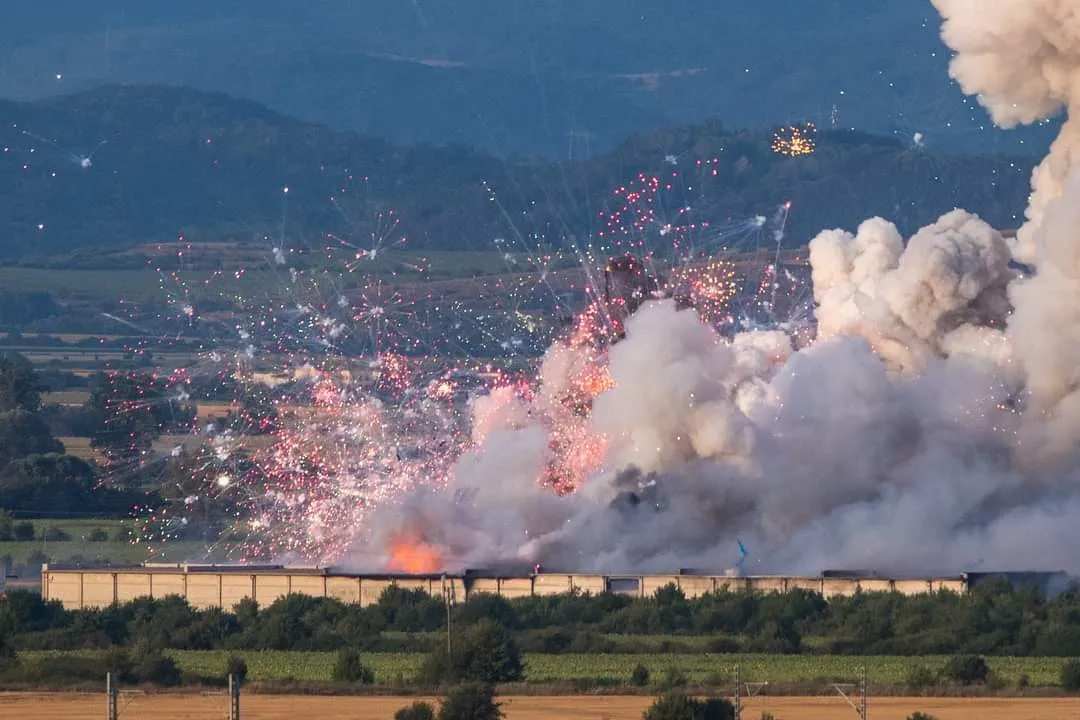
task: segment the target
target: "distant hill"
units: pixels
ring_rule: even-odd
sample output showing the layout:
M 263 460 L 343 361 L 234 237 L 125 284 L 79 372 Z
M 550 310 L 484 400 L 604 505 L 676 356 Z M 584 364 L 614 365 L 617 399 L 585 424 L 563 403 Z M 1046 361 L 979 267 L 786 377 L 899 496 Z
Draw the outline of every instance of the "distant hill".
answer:
M 825 227 L 853 226 L 870 215 L 885 214 L 910 231 L 958 205 L 972 210 L 999 226 L 1014 226 L 1027 196 L 1031 159 L 940 154 L 890 138 L 851 132 L 821 131 L 815 154 L 792 159 L 770 151 L 771 131 L 731 131 L 716 122 L 631 136 L 609 152 L 575 163 L 518 157 L 504 160 L 460 146 L 403 146 L 286 117 L 256 103 L 222 95 L 166 86 L 107 87 L 30 103 L 0 101 L 0 261 L 34 264 L 93 262 L 98 250 L 185 239 L 196 241 L 250 241 L 319 246 L 329 233 L 370 244 L 370 234 L 388 229 L 387 212 L 393 208 L 401 223 L 393 231 L 408 238 L 412 248 L 492 250 L 494 238 L 528 236 L 533 245 L 596 236 L 606 225 L 601 213 L 618 209 L 612 189 L 636 181 L 641 172 L 662 185 L 656 204 L 659 221 L 729 223 L 757 215 L 771 216 L 785 200 L 793 203 L 785 242 L 799 245 Z
M 927 0 L 765 0 L 758 2 L 695 0 L 659 4 L 648 0 L 531 0 L 377 0 L 299 3 L 294 0 L 195 0 L 179 4 L 138 0 L 39 0 L 32 3 L 7 3 L 0 26 L 0 97 L 33 100 L 110 84 L 174 84 L 251 98 L 292 116 L 403 143 L 461 143 L 501 156 L 524 152 L 555 158 L 610 150 L 630 133 L 717 118 L 740 128 L 807 120 L 843 128 L 890 134 L 908 143 L 917 131 L 936 151 L 1019 152 L 1048 141 L 1048 127 L 1007 133 L 993 130 L 985 113 L 947 78 L 948 52 L 939 39 L 940 18 Z M 589 132 L 587 144 L 567 137 L 573 131 Z

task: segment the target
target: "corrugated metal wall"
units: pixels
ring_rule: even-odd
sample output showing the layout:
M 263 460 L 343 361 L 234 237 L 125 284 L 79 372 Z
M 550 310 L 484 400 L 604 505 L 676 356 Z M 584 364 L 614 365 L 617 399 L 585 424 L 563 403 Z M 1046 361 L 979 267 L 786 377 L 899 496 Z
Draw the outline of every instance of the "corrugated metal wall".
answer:
M 230 609 L 245 598 L 253 598 L 263 607 L 290 593 L 332 597 L 348 603 L 373 604 L 391 584 L 408 589 L 420 589 L 440 598 L 447 588 L 456 602 L 464 601 L 469 595 L 484 592 L 499 594 L 507 598 L 560 594 L 572 591 L 595 594 L 608 591 L 646 598 L 668 584 L 675 584 L 691 599 L 720 589 L 786 592 L 797 589 L 814 591 L 829 597 L 852 595 L 856 592 L 894 591 L 909 595 L 945 590 L 961 593 L 967 592 L 967 581 L 963 578 L 889 580 L 881 578 L 745 577 L 682 575 L 622 576 L 544 574 L 522 577 L 401 577 L 341 575 L 309 570 L 207 569 L 190 570 L 183 568 L 70 569 L 42 567 L 42 594 L 46 600 L 58 600 L 68 609 L 100 607 L 141 597 L 163 598 L 170 595 L 184 596 L 195 608 L 222 607 Z

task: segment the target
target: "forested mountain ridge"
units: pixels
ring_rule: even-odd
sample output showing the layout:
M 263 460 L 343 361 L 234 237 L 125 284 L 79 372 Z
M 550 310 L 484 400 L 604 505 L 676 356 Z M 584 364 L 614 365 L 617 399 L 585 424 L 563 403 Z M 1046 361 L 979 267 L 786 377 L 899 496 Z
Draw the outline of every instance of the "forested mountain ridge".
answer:
M 526 233 L 553 245 L 603 231 L 602 213 L 622 203 L 612 190 L 653 176 L 662 180 L 660 210 L 677 220 L 679 208 L 692 205 L 697 217 L 718 221 L 772 214 L 783 202 L 793 202 L 785 242 L 797 246 L 827 227 L 851 227 L 874 214 L 889 217 L 910 231 L 959 205 L 1002 227 L 1015 225 L 1027 195 L 1032 160 L 1023 158 L 940 155 L 890 137 L 831 131 L 818 132 L 816 152 L 794 158 L 772 151 L 773 128 L 734 132 L 716 121 L 690 127 L 657 130 L 633 136 L 609 152 L 573 163 L 523 157 L 500 159 L 460 146 L 403 146 L 286 117 L 253 102 L 218 94 L 165 86 L 105 86 L 88 92 L 29 103 L 0 101 L 0 261 L 44 264 L 77 252 L 185 239 L 208 242 L 275 239 L 286 244 L 317 246 L 329 235 L 367 236 L 392 208 L 399 222 L 393 229 L 417 249 L 490 250 L 494 239 Z
M 840 127 L 894 135 L 907 142 L 918 131 L 935 150 L 974 152 L 1024 151 L 1053 137 L 1053 129 L 996 130 L 973 98 L 966 98 L 946 73 L 950 53 L 940 40 L 941 17 L 928 0 L 882 0 L 870 4 L 841 0 L 768 0 L 756 3 L 691 0 L 661 5 L 643 0 L 535 0 L 526 4 L 480 0 L 437 0 L 298 3 L 291 0 L 221 0 L 153 4 L 142 0 L 41 0 L 7 7 L 0 28 L 0 97 L 34 100 L 108 84 L 168 83 L 250 98 L 289 115 L 406 144 L 460 142 L 496 155 L 523 152 L 566 158 L 569 132 L 588 131 L 592 150 L 608 151 L 630 134 L 653 127 L 695 123 L 714 116 L 741 128 L 812 120 L 824 128 L 837 116 Z

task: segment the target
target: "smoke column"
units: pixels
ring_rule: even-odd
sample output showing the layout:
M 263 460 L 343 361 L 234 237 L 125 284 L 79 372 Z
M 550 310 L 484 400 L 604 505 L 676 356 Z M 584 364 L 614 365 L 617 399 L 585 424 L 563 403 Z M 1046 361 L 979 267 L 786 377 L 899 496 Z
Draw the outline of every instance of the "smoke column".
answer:
M 891 222 L 873 217 L 854 231 L 825 231 L 809 244 L 819 336 L 808 348 L 796 350 L 784 332 L 755 332 L 727 340 L 670 301 L 648 302 L 626 322 L 626 338 L 609 350 L 610 387 L 594 397 L 591 415 L 573 420 L 574 440 L 597 453 L 578 493 L 559 498 L 537 483 L 550 459 L 552 435 L 565 420 L 555 396 L 580 371 L 581 359 L 558 345 L 546 357 L 539 395 L 529 400 L 499 394 L 476 401 L 477 445 L 458 462 L 449 488 L 402 497 L 398 510 L 378 515 L 371 530 L 374 545 L 398 532 L 421 529 L 425 543 L 441 548 L 448 566 L 479 567 L 519 561 L 588 572 L 669 571 L 685 566 L 720 571 L 739 562 L 738 537 L 754 554 L 747 572 L 816 573 L 828 568 L 870 568 L 893 573 L 953 573 L 972 568 L 1080 570 L 1080 486 L 1076 453 L 1080 428 L 1080 161 L 1080 123 L 1073 113 L 1034 176 L 1027 220 L 1012 248 L 996 229 L 969 213 L 956 209 L 905 241 Z M 1080 108 L 1080 6 L 1072 0 L 932 0 L 944 19 L 943 39 L 956 53 L 950 72 L 1006 128 Z M 1010 257 L 1035 265 L 1035 275 L 1023 279 L 1010 268 Z

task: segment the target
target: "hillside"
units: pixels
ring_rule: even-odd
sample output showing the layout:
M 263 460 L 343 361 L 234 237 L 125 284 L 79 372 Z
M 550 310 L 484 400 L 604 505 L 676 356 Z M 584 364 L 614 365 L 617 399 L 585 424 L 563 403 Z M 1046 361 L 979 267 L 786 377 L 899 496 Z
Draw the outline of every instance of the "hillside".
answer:
M 297 3 L 284 0 L 225 0 L 176 4 L 124 0 L 45 0 L 6 8 L 0 32 L 0 97 L 33 100 L 107 84 L 169 83 L 255 99 L 283 113 L 408 144 L 459 142 L 499 155 L 521 152 L 567 157 L 569 130 L 592 132 L 591 150 L 605 152 L 633 132 L 718 117 L 733 125 L 752 127 L 809 120 L 825 126 L 836 108 L 840 127 L 895 134 L 906 141 L 919 131 L 939 151 L 1024 151 L 1020 136 L 1030 145 L 1048 137 L 1046 128 L 1002 134 L 988 126 L 986 115 L 947 79 L 948 54 L 938 38 L 940 20 L 927 0 L 883 0 L 854 10 L 850 0 L 770 0 L 756 4 L 690 0 L 660 9 L 654 2 L 599 0 L 584 4 L 560 0 L 508 4 L 491 0 L 367 0 L 362 3 Z
M 402 146 L 285 117 L 251 101 L 167 86 L 104 87 L 83 93 L 30 103 L 0 102 L 0 261 L 91 268 L 102 250 L 173 241 L 227 241 L 319 247 L 330 233 L 368 248 L 373 232 L 407 237 L 409 247 L 427 250 L 492 250 L 494 238 L 531 236 L 531 243 L 557 245 L 568 239 L 595 236 L 605 228 L 601 214 L 618 207 L 612 189 L 635 184 L 639 176 L 662 178 L 655 206 L 658 221 L 723 223 L 759 215 L 772 216 L 783 202 L 793 202 L 785 242 L 797 246 L 825 227 L 850 226 L 878 213 L 911 230 L 958 205 L 1000 226 L 1013 226 L 1027 196 L 1030 159 L 939 154 L 892 139 L 850 132 L 820 132 L 816 153 L 795 159 L 770 151 L 771 131 L 730 131 L 718 122 L 633 136 L 609 152 L 575 164 L 521 158 L 507 162 L 463 147 Z M 393 209 L 400 224 L 386 221 Z M 690 220 L 679 211 L 691 207 Z

